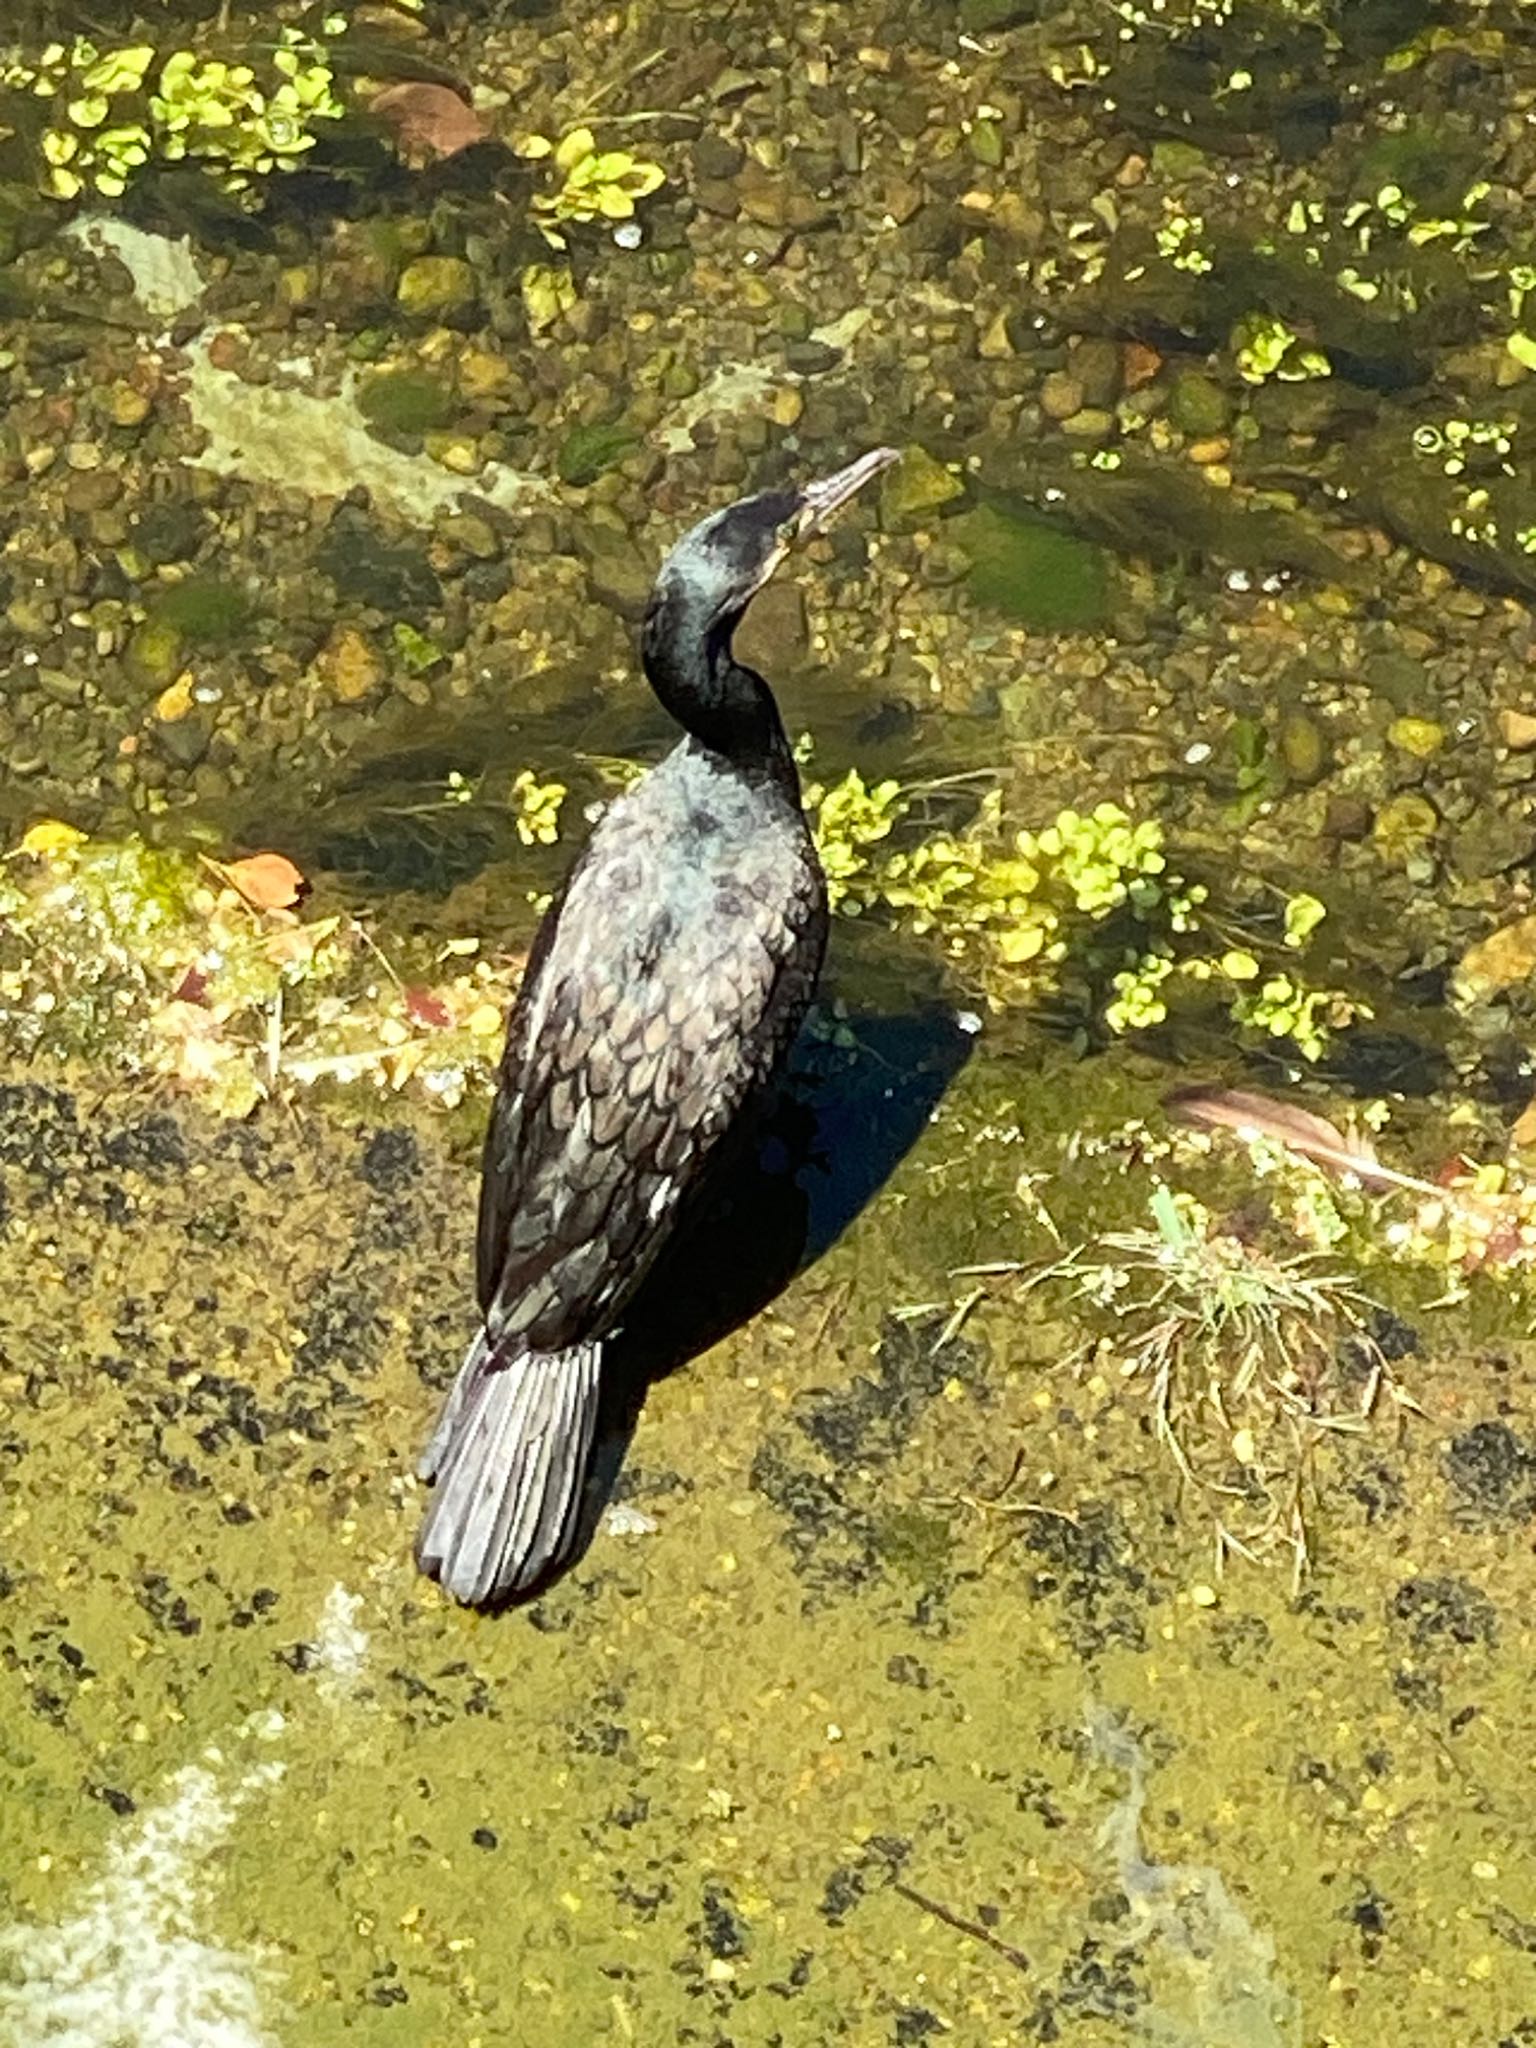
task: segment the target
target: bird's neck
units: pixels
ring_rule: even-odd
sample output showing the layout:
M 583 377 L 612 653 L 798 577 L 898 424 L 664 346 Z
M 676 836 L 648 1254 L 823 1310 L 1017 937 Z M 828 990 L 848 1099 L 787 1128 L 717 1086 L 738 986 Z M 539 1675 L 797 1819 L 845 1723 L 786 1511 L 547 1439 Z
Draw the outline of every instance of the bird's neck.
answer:
M 669 609 L 648 617 L 641 641 L 644 672 L 661 704 L 693 738 L 744 772 L 792 783 L 796 780 L 791 753 L 774 697 L 763 677 L 734 658 L 730 643 L 734 620 L 723 625 L 690 625 Z

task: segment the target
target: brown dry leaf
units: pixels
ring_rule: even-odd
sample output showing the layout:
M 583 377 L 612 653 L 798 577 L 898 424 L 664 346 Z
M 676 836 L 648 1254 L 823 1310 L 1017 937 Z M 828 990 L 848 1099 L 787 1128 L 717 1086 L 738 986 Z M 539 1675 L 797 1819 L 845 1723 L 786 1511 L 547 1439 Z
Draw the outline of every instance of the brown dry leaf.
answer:
M 1154 380 L 1163 367 L 1163 358 L 1158 351 L 1141 342 L 1129 341 L 1122 345 L 1122 370 L 1124 387 L 1127 392 L 1134 392 Z
M 218 865 L 218 871 L 252 908 L 261 911 L 284 909 L 294 906 L 309 886 L 301 871 L 286 857 L 276 853 L 264 852 L 231 863 Z
M 388 126 L 403 157 L 413 168 L 449 158 L 486 139 L 490 131 L 476 110 L 451 87 L 419 80 L 402 82 L 384 87 L 368 102 L 368 110 Z
M 453 1022 L 452 1012 L 440 994 L 429 988 L 413 985 L 406 988 L 404 998 L 406 1013 L 413 1022 L 426 1028 L 447 1029 Z

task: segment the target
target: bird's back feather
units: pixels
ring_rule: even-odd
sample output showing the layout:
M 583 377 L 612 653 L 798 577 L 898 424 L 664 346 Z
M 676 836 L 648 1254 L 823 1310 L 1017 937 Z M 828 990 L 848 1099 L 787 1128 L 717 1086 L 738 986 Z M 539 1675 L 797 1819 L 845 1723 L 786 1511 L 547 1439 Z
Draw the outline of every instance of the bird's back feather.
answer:
M 498 1343 L 518 1335 L 533 1349 L 558 1349 L 611 1329 L 665 1237 L 674 1210 L 755 1087 L 768 1077 L 805 1011 L 820 963 L 826 922 L 823 879 L 798 809 L 757 788 L 746 790 L 685 744 L 607 813 L 570 878 L 552 928 L 545 928 L 510 1020 L 497 1100 L 486 1142 L 478 1246 L 478 1290 L 489 1329 Z

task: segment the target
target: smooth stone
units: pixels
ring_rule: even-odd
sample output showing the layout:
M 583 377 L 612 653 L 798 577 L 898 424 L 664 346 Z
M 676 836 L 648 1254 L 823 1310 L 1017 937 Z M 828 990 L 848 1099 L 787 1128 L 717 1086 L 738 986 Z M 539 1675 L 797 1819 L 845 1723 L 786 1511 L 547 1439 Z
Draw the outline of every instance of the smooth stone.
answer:
M 405 312 L 416 318 L 446 320 L 467 315 L 474 307 L 479 295 L 477 279 L 471 265 L 461 258 L 442 256 L 421 256 L 407 265 L 400 277 L 395 298 Z
M 1328 766 L 1329 752 L 1326 736 L 1318 723 L 1303 712 L 1293 711 L 1282 720 L 1279 733 L 1279 751 L 1288 781 L 1304 788 L 1318 781 Z
M 734 637 L 734 650 L 747 665 L 767 675 L 802 668 L 810 656 L 810 636 L 803 590 L 794 582 L 772 582 L 754 599 Z
M 1109 337 L 1090 336 L 1081 341 L 1070 357 L 1070 369 L 1083 393 L 1083 402 L 1087 407 L 1104 408 L 1112 406 L 1120 393 L 1123 375 L 1121 346 Z
M 819 375 L 836 368 L 842 360 L 842 352 L 830 343 L 809 339 L 790 341 L 785 350 L 786 367 L 797 374 L 807 376 Z
M 691 153 L 693 168 L 696 178 L 707 180 L 727 180 L 735 177 L 741 170 L 746 160 L 745 151 L 733 140 L 714 132 L 706 132 L 694 143 Z
M 1468 880 L 1487 880 L 1528 862 L 1536 845 L 1536 824 L 1528 817 L 1513 816 L 1496 810 L 1479 811 L 1454 834 L 1451 845 L 1451 863 L 1456 872 Z
M 1049 373 L 1042 382 L 1039 401 L 1042 413 L 1049 419 L 1059 423 L 1064 422 L 1081 410 L 1084 404 L 1084 389 L 1070 370 L 1060 369 Z
M 1456 969 L 1457 993 L 1465 1000 L 1479 1003 L 1504 990 L 1526 982 L 1536 970 L 1536 916 L 1532 914 L 1498 930 L 1468 949 Z
M 636 624 L 644 617 L 654 579 L 654 566 L 628 534 L 599 526 L 584 536 L 588 589 L 594 600 Z

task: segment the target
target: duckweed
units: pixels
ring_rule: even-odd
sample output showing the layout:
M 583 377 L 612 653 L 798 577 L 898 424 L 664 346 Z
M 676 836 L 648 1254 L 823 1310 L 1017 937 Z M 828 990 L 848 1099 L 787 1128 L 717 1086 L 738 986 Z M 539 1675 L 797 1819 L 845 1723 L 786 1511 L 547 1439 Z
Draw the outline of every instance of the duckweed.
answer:
M 280 30 L 262 76 L 252 64 L 202 56 L 190 49 L 175 49 L 162 58 L 155 45 L 144 43 L 105 50 L 84 36 L 48 44 L 33 61 L 16 61 L 0 71 L 0 84 L 50 102 L 55 121 L 41 135 L 40 184 L 54 198 L 71 201 L 87 190 L 106 198 L 120 197 L 137 174 L 151 163 L 201 162 L 231 193 L 247 191 L 253 177 L 291 168 L 318 140 L 315 123 L 338 119 L 344 111 L 325 50 L 291 25 Z M 333 15 L 326 26 L 339 34 L 347 23 Z
M 1246 1032 L 1288 1040 L 1309 1061 L 1323 1054 L 1332 1032 L 1371 1013 L 1366 1005 L 1338 990 L 1311 988 L 1264 956 L 1304 949 L 1326 914 L 1317 898 L 1302 894 L 1285 902 L 1274 940 L 1259 935 L 1275 919 L 1251 914 L 1238 889 L 1213 912 L 1206 887 L 1173 870 L 1158 820 L 1133 820 L 1119 805 L 1102 801 L 1089 813 L 1067 808 L 1039 832 L 1005 826 L 1000 792 L 989 790 L 965 826 L 916 838 L 901 827 L 914 821 L 925 793 L 889 780 L 870 786 L 855 769 L 836 784 L 811 783 L 804 792 L 835 910 L 850 917 L 884 908 L 915 933 L 934 933 L 995 1006 L 1033 1001 L 1069 985 L 1083 989 L 1104 1026 L 1116 1034 L 1162 1024 L 1178 994 L 1198 994 L 1208 983 L 1225 996 L 1229 1017 Z M 1245 931 L 1243 943 L 1233 944 L 1234 926 Z
M 518 153 L 529 160 L 548 160 L 564 177 L 558 189 L 537 194 L 533 201 L 534 217 L 546 241 L 557 250 L 567 247 L 562 226 L 598 221 L 623 222 L 634 216 L 637 202 L 655 192 L 665 181 L 665 172 L 655 163 L 639 160 L 624 150 L 598 151 L 592 129 L 582 126 L 567 133 L 557 145 L 541 134 L 528 135 L 517 144 Z

